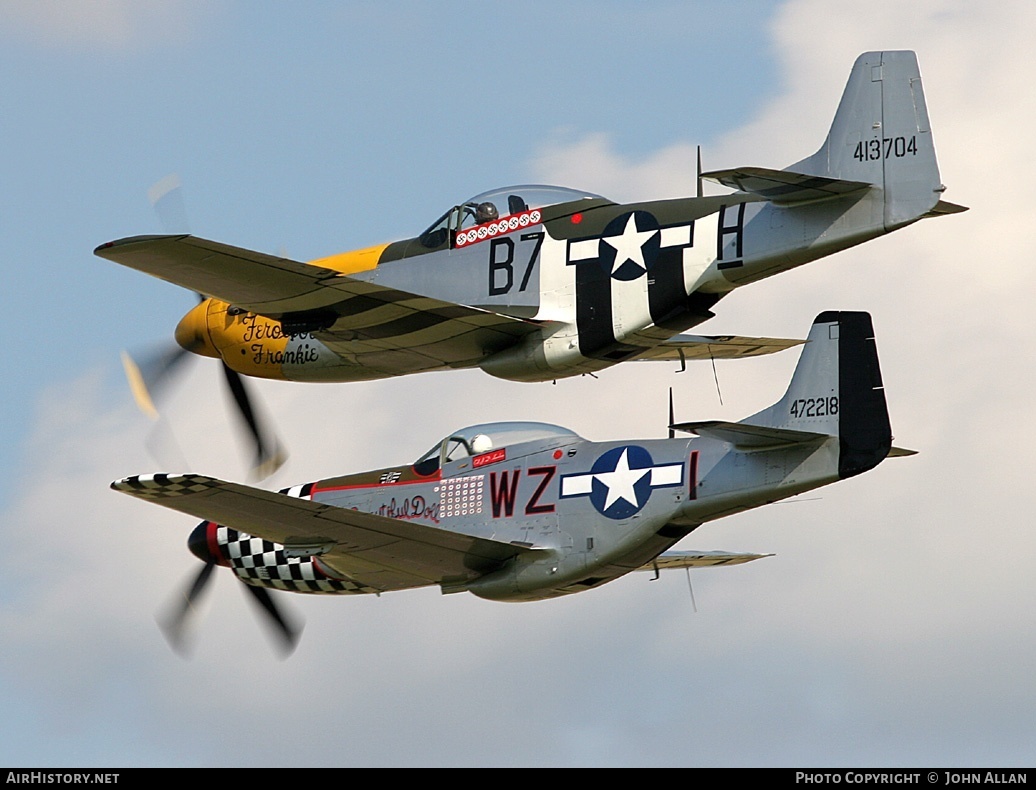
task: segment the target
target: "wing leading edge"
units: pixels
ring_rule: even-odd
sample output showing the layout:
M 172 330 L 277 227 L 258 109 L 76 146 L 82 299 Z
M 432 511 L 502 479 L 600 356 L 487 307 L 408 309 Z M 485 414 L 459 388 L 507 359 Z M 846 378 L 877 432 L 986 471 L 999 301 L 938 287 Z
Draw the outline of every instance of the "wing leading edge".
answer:
M 217 523 L 285 546 L 286 553 L 320 553 L 321 562 L 349 579 L 381 591 L 445 584 L 455 586 L 498 568 L 519 554 L 544 551 L 454 532 L 430 526 L 327 505 L 201 475 L 158 475 L 129 477 L 110 484 L 114 490 L 205 520 Z

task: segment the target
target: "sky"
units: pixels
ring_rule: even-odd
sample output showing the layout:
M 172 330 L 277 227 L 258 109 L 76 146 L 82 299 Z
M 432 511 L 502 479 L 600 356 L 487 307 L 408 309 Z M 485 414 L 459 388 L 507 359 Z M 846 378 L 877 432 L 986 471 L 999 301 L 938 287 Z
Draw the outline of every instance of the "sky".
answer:
M 845 2 L 530 2 L 518 5 L 157 0 L 0 1 L 0 238 L 3 242 L 5 362 L 0 449 L 0 579 L 0 764 L 15 766 L 640 766 L 1031 767 L 1036 739 L 1036 597 L 1031 393 L 1036 382 L 1034 226 L 1024 191 L 1032 176 L 1036 8 L 1023 0 L 980 5 L 953 0 Z M 593 591 L 541 603 L 501 604 L 429 589 L 369 597 L 281 596 L 307 627 L 294 656 L 279 661 L 230 573 L 215 574 L 189 661 L 170 651 L 154 621 L 199 567 L 184 543 L 195 521 L 109 491 L 109 481 L 136 473 L 193 471 L 244 481 L 247 459 L 231 428 L 216 366 L 198 359 L 165 403 L 157 427 L 135 409 L 120 371 L 119 352 L 167 343 L 192 294 L 92 255 L 102 241 L 162 230 L 145 193 L 167 174 L 178 174 L 192 232 L 206 238 L 304 260 L 414 235 L 457 201 L 505 183 L 556 183 L 627 200 L 694 194 L 694 146 L 702 145 L 705 168 L 788 166 L 820 147 L 855 56 L 873 48 L 917 51 L 946 195 L 971 211 L 929 221 L 736 291 L 701 332 L 800 337 L 823 309 L 872 312 L 896 444 L 921 451 L 802 497 L 702 526 L 677 548 L 776 553 L 750 565 L 692 572 L 693 601 L 684 574 L 632 575 Z M 256 388 L 292 455 L 269 488 L 413 460 L 450 430 L 484 420 L 554 421 L 594 440 L 665 436 L 667 388 L 674 387 L 677 419 L 740 419 L 779 399 L 797 357 L 788 351 L 770 358 L 724 362 L 707 366 L 621 365 L 594 377 L 521 385 L 469 370 L 346 386 L 260 382 Z

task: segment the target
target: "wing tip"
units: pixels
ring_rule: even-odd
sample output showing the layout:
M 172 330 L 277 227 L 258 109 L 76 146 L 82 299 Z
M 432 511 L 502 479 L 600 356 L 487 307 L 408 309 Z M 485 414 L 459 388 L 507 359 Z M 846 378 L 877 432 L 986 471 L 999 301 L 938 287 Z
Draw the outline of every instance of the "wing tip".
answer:
M 113 481 L 110 485 L 110 489 L 140 498 L 149 499 L 182 496 L 200 492 L 217 486 L 220 481 L 213 477 L 190 473 L 173 474 L 163 473 L 136 475 Z
M 167 240 L 178 240 L 189 237 L 190 234 L 180 233 L 182 234 L 174 234 L 140 235 L 120 238 L 100 244 L 93 251 L 95 255 L 104 258 L 111 258 L 110 254 L 106 254 L 115 249 L 139 243 L 150 243 Z

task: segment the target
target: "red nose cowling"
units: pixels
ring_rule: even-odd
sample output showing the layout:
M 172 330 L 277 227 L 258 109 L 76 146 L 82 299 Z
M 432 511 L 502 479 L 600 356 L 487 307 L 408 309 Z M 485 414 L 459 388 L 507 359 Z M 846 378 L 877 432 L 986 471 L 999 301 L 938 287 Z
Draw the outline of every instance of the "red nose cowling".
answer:
M 199 524 L 191 533 L 188 539 L 188 547 L 190 552 L 203 562 L 226 565 L 227 561 L 216 539 L 217 524 L 207 521 Z

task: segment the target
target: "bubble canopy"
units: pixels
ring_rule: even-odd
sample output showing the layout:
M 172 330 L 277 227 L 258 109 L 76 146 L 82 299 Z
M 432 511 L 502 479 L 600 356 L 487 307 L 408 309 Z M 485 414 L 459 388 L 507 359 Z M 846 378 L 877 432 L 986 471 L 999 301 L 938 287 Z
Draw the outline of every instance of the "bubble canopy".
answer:
M 604 200 L 602 196 L 592 193 L 560 186 L 544 185 L 516 185 L 487 191 L 473 197 L 466 201 L 461 205 L 478 205 L 485 202 L 493 202 L 500 211 L 501 216 L 515 211 L 503 211 L 513 204 L 517 206 L 519 202 L 511 198 L 518 198 L 525 206 L 517 210 L 538 208 L 568 202 L 582 200 Z
M 496 219 L 530 210 L 563 203 L 584 200 L 602 201 L 608 199 L 594 193 L 559 186 L 529 184 L 504 187 L 484 192 L 454 206 L 438 219 L 422 234 L 422 238 L 429 238 L 437 231 L 449 230 L 456 231 L 471 227 L 489 219 Z
M 581 437 L 570 430 L 556 425 L 534 422 L 502 422 L 474 425 L 456 431 L 445 437 L 417 460 L 414 465 L 420 473 L 427 474 L 433 471 L 443 463 L 458 460 L 509 446 L 535 441 L 558 445 L 581 441 Z

